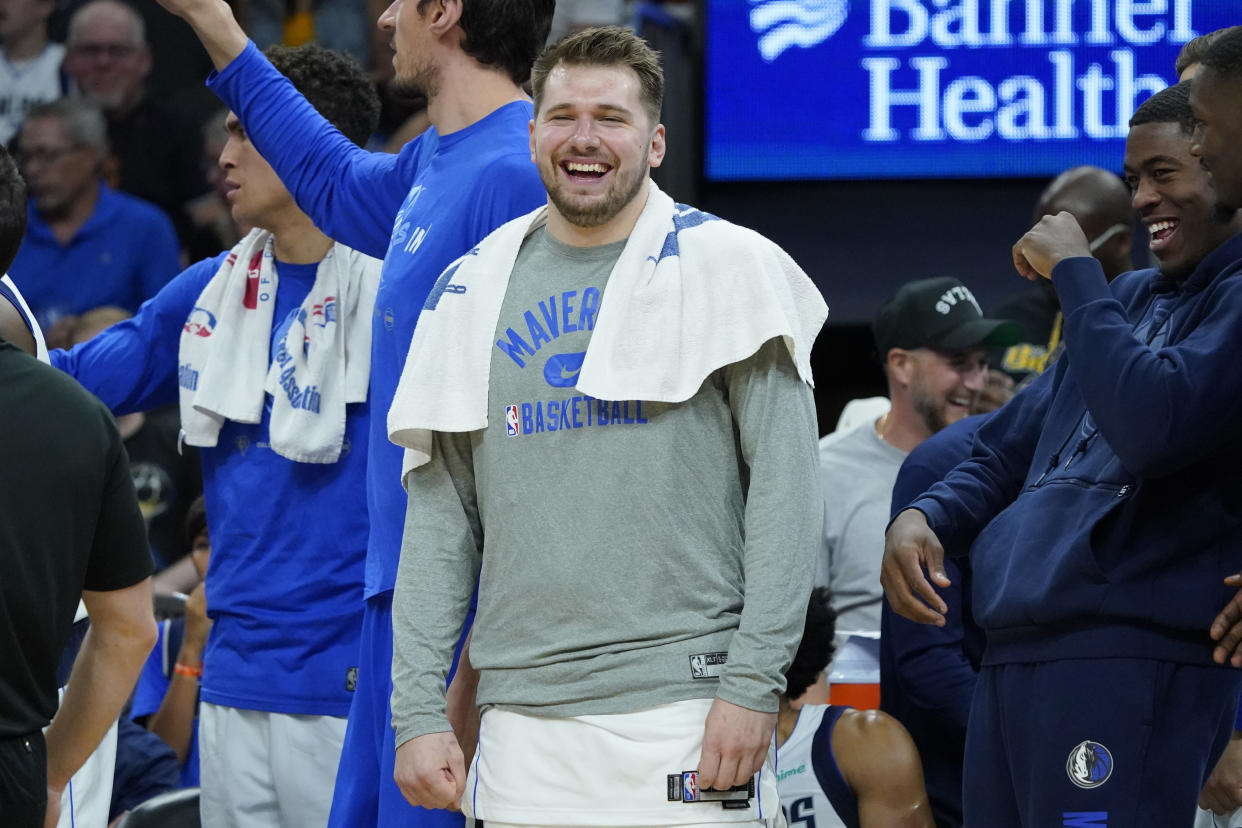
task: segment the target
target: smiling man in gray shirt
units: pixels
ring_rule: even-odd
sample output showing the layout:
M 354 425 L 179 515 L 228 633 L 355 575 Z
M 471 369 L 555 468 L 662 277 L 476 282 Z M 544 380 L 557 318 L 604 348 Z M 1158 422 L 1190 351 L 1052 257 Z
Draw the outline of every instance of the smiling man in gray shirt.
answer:
M 566 38 L 536 62 L 532 153 L 549 192 L 549 208 L 530 218 L 507 272 L 481 272 L 505 227 L 443 275 L 420 320 L 407 369 L 423 384 L 486 382 L 486 426 L 455 428 L 440 410 L 416 427 L 431 432 L 426 458 L 405 477 L 411 498 L 394 603 L 393 723 L 398 743 L 396 777 L 410 801 L 430 807 L 462 807 L 475 818 L 515 825 L 764 824 L 779 815 L 772 774 L 762 770 L 786 669 L 799 640 L 821 518 L 815 463 L 816 424 L 807 353 L 827 309 L 804 275 L 779 249 L 757 235 L 670 200 L 647 180 L 664 153 L 664 128 L 658 124 L 662 79 L 656 55 L 628 31 L 602 28 Z M 696 359 L 683 332 L 640 323 L 661 312 L 627 301 L 635 280 L 626 263 L 718 293 L 705 304 L 737 309 L 726 276 L 715 269 L 693 276 L 696 234 L 776 265 L 781 275 L 745 272 L 746 285 L 764 281 L 800 299 L 782 305 L 796 322 L 767 333 L 709 328 L 720 341 L 694 346 L 734 357 L 703 364 L 686 396 L 659 403 L 652 396 L 597 398 L 583 391 L 598 349 L 633 360 L 633 338 L 659 336 L 679 358 L 639 365 L 638 374 L 673 373 Z M 468 771 L 445 714 L 444 676 L 476 582 L 479 600 L 469 659 L 480 675 L 477 702 L 484 710 L 477 751 Z M 468 307 L 507 279 L 484 332 L 486 377 L 460 377 L 440 359 L 420 359 L 420 342 L 450 352 L 472 347 L 473 338 L 440 321 L 448 306 Z M 747 785 L 759 770 L 757 785 L 737 810 L 694 800 L 702 788 Z M 653 221 L 668 221 L 650 254 L 633 255 Z M 399 443 L 405 414 L 400 391 L 388 424 Z M 605 339 L 600 321 L 611 313 L 621 335 Z M 762 298 L 740 316 L 765 314 Z M 456 341 L 433 343 L 440 330 Z

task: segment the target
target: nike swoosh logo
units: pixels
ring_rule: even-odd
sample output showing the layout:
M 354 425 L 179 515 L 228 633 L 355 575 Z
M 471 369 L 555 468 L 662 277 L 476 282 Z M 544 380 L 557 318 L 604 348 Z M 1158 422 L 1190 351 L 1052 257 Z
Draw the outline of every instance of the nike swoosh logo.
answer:
M 550 386 L 560 388 L 571 387 L 575 384 L 585 358 L 585 352 L 576 352 L 578 353 L 557 354 L 550 356 L 545 364 L 543 372 L 545 380 Z

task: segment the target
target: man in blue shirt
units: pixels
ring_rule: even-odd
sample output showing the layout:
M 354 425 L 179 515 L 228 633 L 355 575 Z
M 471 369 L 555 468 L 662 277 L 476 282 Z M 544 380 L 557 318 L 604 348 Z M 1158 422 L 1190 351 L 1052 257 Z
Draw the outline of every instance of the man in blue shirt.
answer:
M 104 305 L 115 305 L 134 313 L 142 302 L 153 295 L 179 271 L 179 248 L 171 222 L 156 206 L 108 187 L 100 178 L 108 146 L 103 116 L 91 105 L 75 100 L 64 99 L 31 109 L 19 135 L 17 155 L 30 188 L 27 235 L 9 271 L 52 341 L 57 340 L 53 325 L 61 319 Z
M 208 83 L 238 115 L 252 140 L 320 229 L 356 249 L 385 259 L 373 320 L 371 404 L 378 415 L 371 420 L 366 487 L 370 519 L 362 642 L 357 684 L 330 824 L 334 826 L 462 824 L 458 815 L 418 812 L 406 805 L 393 780 L 395 748 L 389 713 L 392 626 L 391 605 L 407 500 L 400 481 L 402 451 L 387 440 L 384 416 L 392 400 L 420 310 L 439 274 L 496 227 L 545 203 L 545 193 L 530 157 L 529 134 L 532 105 L 520 86 L 547 37 L 555 0 L 396 0 L 379 19 L 379 26 L 392 35 L 397 80 L 426 94 L 432 128 L 394 155 L 364 152 L 343 139 L 260 57 L 222 0 L 167 0 L 164 5 L 187 20 L 198 34 L 219 72 Z M 473 709 L 473 691 L 466 682 L 455 682 L 465 699 L 452 707 L 459 714 Z
M 54 351 L 52 363 L 72 374 L 119 415 L 181 400 L 181 420 L 186 439 L 199 446 L 212 547 L 205 597 L 213 628 L 200 664 L 181 665 L 193 677 L 201 672 L 200 759 L 202 825 L 215 828 L 326 823 L 356 673 L 368 521 L 363 498 L 371 405 L 366 396 L 366 350 L 336 352 L 327 337 L 354 344 L 357 330 L 368 334 L 380 263 L 327 238 L 298 206 L 232 115 L 228 118 L 229 139 L 221 155 L 235 218 L 256 228 L 232 250 L 190 266 L 137 312 L 70 351 Z M 372 83 L 354 61 L 310 45 L 296 49 L 274 48 L 272 58 L 351 141 L 363 143 L 375 128 L 379 106 Z M 290 383 L 308 377 L 294 357 L 300 349 L 311 365 L 322 363 L 362 377 L 361 397 L 327 393 L 333 371 L 324 371 L 315 405 L 288 412 L 280 406 Z M 223 361 L 227 392 L 253 405 L 253 416 L 220 415 L 210 440 L 190 431 L 203 406 L 222 410 L 207 393 L 209 368 Z M 289 422 L 310 423 L 339 423 L 334 456 L 302 461 L 282 437 Z M 322 299 L 322 283 L 329 279 L 340 289 Z M 351 306 L 349 295 L 368 296 Z
M 1189 825 L 1199 793 L 1232 730 L 1242 675 L 1214 665 L 1207 629 L 1228 592 L 1221 579 L 1238 568 L 1242 523 L 1238 520 L 1239 446 L 1234 436 L 1242 413 L 1242 371 L 1230 349 L 1242 312 L 1242 217 L 1219 201 L 1213 181 L 1190 152 L 1193 124 L 1186 87 L 1171 87 L 1151 97 L 1131 119 L 1124 164 L 1125 176 L 1160 267 L 1107 280 L 1070 213 L 1045 218 L 1014 247 L 1015 266 L 1026 278 L 1052 278 L 1064 313 L 1066 356 L 978 429 L 972 456 L 895 518 L 887 534 L 883 581 L 893 609 L 913 620 L 944 625 L 944 604 L 921 570 L 940 588 L 950 585 L 941 565 L 943 550 L 962 551 L 971 537 L 974 614 L 988 638 L 967 735 L 963 796 L 966 825 Z

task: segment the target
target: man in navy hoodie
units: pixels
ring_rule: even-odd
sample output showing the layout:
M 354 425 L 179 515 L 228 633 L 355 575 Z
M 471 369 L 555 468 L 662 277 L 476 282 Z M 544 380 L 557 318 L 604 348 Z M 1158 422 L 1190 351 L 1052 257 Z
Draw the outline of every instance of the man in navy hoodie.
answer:
M 1231 731 L 1242 674 L 1214 664 L 1207 628 L 1230 594 L 1222 579 L 1242 563 L 1242 364 L 1231 347 L 1242 318 L 1242 220 L 1232 208 L 1220 207 L 1211 178 L 1189 152 L 1194 124 L 1185 87 L 1173 87 L 1150 98 L 1131 119 L 1123 170 L 1160 267 L 1121 275 L 1109 285 L 1077 222 L 1067 212 L 1044 218 L 1014 246 L 1014 262 L 1023 277 L 1052 279 L 1064 313 L 1065 358 L 979 428 L 972 456 L 895 518 L 888 531 L 882 581 L 893 608 L 912 620 L 944 625 L 944 605 L 932 585 L 947 587 L 942 549 L 961 550 L 971 537 L 974 612 L 988 639 L 967 738 L 963 794 L 966 824 L 984 826 L 1165 826 L 1191 823 L 1198 793 Z

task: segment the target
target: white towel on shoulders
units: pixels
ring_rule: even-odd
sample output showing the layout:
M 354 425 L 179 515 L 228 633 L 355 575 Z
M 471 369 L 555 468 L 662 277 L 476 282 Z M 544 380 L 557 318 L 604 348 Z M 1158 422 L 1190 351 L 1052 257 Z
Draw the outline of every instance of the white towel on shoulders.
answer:
M 713 371 L 751 356 L 769 339 L 782 336 L 802 380 L 811 385 L 810 349 L 827 315 L 827 306 L 813 282 L 783 250 L 762 235 L 674 201 L 650 181 L 647 202 L 605 286 L 597 322 L 575 387 L 597 399 L 680 402 L 690 398 Z M 523 240 L 546 221 L 547 206 L 503 225 L 442 273 L 421 313 L 388 418 L 389 439 L 407 449 L 402 474 L 430 460 L 431 431 L 469 432 L 486 427 L 490 364 L 497 322 L 509 279 Z
M 335 243 L 317 268 L 315 281 L 274 355 L 269 354 L 277 284 L 272 235 L 256 228 L 235 246 L 200 295 L 182 330 L 179 355 L 180 408 L 184 441 L 195 446 L 215 446 L 224 420 L 253 424 L 260 422 L 267 392 L 273 396 L 269 435 L 272 450 L 291 460 L 310 463 L 334 463 L 340 456 L 345 428 L 346 404 L 365 402 L 369 384 L 372 315 L 381 265 L 379 260 Z

